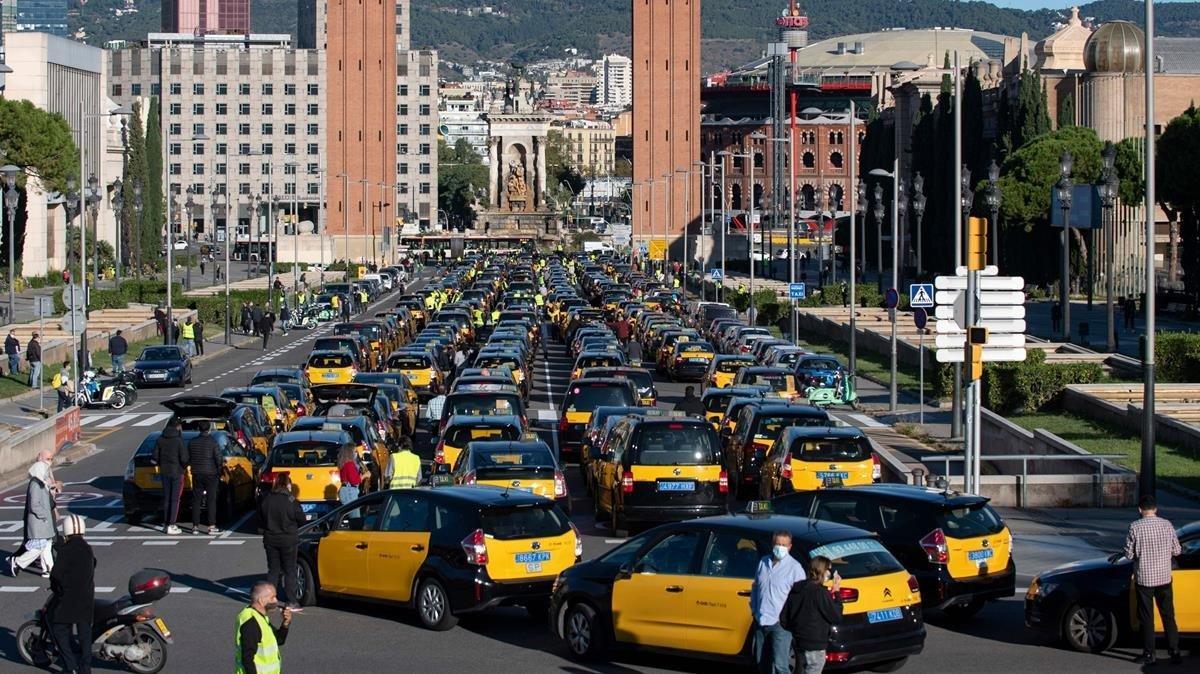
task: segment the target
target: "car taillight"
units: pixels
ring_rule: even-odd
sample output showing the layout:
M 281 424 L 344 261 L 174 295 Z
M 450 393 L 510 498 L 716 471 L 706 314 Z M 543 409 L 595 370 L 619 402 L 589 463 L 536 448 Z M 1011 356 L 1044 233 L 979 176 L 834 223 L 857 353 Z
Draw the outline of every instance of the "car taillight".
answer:
M 859 596 L 859 592 L 856 588 L 841 587 L 832 593 L 834 598 L 842 603 L 851 603 L 856 602 Z
M 305 405 L 302 404 L 297 406 L 297 412 L 298 416 L 307 416 L 307 409 Z
M 722 494 L 729 494 L 729 483 L 727 471 L 723 470 L 719 473 L 718 486 L 718 491 Z
M 440 464 L 445 463 L 445 459 L 444 440 L 440 440 L 438 444 L 435 449 L 434 462 Z
M 929 562 L 937 564 L 946 564 L 948 561 L 948 550 L 945 536 L 940 528 L 933 530 L 918 542 L 927 555 Z
M 919 583 L 916 577 L 910 574 L 907 581 L 908 583 L 908 587 L 911 593 L 918 594 L 920 591 Z
M 288 474 L 288 471 L 274 472 L 276 471 L 266 471 L 260 475 L 260 482 L 266 485 L 273 485 L 277 478 L 278 478 L 282 475 Z
M 872 463 L 872 478 L 874 482 L 879 482 L 881 479 L 881 464 L 879 454 L 872 453 L 871 457 Z
M 793 476 L 792 465 L 792 456 L 789 451 L 784 457 L 780 471 L 780 476 L 782 479 L 791 480 Z
M 249 443 L 247 438 L 245 434 L 242 430 L 236 430 L 236 439 L 244 448 L 249 449 Z
M 564 432 L 568 430 L 569 425 L 567 417 L 565 415 L 560 418 L 559 425 L 559 431 Z
M 681 356 L 677 356 L 675 359 L 675 363 L 678 364 L 682 363 L 684 359 Z
M 634 489 L 634 477 L 631 471 L 625 470 L 627 471 L 623 471 L 621 480 L 623 493 L 632 493 Z
M 583 552 L 583 541 L 579 530 L 573 522 L 569 522 L 570 527 L 575 536 L 575 547 L 574 545 L 575 556 L 577 560 L 581 559 Z
M 476 483 L 476 475 L 475 471 L 469 471 L 464 475 L 463 480 L 463 484 L 468 485 L 472 485 Z
M 554 494 L 555 498 L 562 498 L 567 496 L 567 487 L 564 474 L 560 471 L 556 470 L 554 476 Z
M 384 436 L 387 436 L 386 425 L 380 420 L 377 424 L 377 429 L 380 434 Z
M 851 656 L 851 653 L 847 651 L 826 651 L 826 663 L 844 663 L 850 660 Z
M 484 532 L 480 529 L 476 529 L 462 540 L 461 545 L 466 557 L 467 563 L 480 566 L 485 566 L 488 562 L 488 554 Z

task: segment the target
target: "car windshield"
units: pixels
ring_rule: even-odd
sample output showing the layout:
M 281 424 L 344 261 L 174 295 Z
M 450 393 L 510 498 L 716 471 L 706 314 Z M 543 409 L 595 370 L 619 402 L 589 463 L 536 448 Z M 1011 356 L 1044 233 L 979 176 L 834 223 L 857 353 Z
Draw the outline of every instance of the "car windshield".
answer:
M 424 356 L 394 356 L 389 359 L 388 367 L 396 369 L 409 370 L 425 369 L 430 367 L 429 357 Z
M 143 350 L 140 360 L 178 360 L 180 357 L 180 352 L 178 349 L 165 347 L 154 347 Z
M 641 430 L 636 443 L 637 453 L 636 463 L 643 465 L 710 465 L 716 462 L 716 454 L 711 429 L 682 423 L 657 423 L 644 425 Z
M 301 467 L 335 465 L 340 448 L 339 444 L 324 442 L 320 443 L 306 442 L 297 442 L 278 445 L 271 450 L 270 461 L 272 467 Z
M 569 529 L 568 519 L 551 503 L 540 503 L 535 505 L 510 508 L 489 508 L 483 511 L 481 518 L 483 531 L 497 540 L 507 540 L 550 537 L 565 534 Z
M 877 541 L 870 539 L 852 539 L 852 540 L 833 542 L 817 547 L 809 552 L 809 557 L 823 556 L 831 560 L 834 570 L 844 579 L 850 579 L 876 576 L 903 570 L 903 566 Z
M 620 365 L 620 358 L 616 356 L 609 356 L 597 356 L 581 357 L 577 366 L 580 368 L 617 365 Z
M 959 539 L 998 534 L 1004 527 L 1003 522 L 993 509 L 985 503 L 981 502 L 970 506 L 948 510 L 943 512 L 938 521 L 939 525 L 947 537 Z
M 791 375 L 783 373 L 755 373 L 747 376 L 742 383 L 747 385 L 758 386 L 768 386 L 773 391 L 787 391 L 792 382 Z
M 348 350 L 352 349 L 350 338 L 322 338 L 315 340 L 312 350 L 329 350 L 333 351 Z
M 733 396 L 720 394 L 722 395 L 713 395 L 705 398 L 704 403 L 706 411 L 711 412 L 724 412 L 729 400 Z
M 778 437 L 783 429 L 789 427 L 803 427 L 824 426 L 828 423 L 825 418 L 815 416 L 790 414 L 777 416 L 763 417 L 760 421 L 755 434 L 756 439 L 768 439 L 772 441 Z
M 599 384 L 595 385 L 571 386 L 564 407 L 567 412 L 589 412 L 600 406 L 632 406 L 636 403 L 626 385 Z
M 554 458 L 547 447 L 539 447 L 537 448 L 505 449 L 478 451 L 473 453 L 474 465 L 477 470 L 493 468 L 501 469 L 505 468 L 554 467 Z
M 816 359 L 814 360 L 805 360 L 802 366 L 807 369 L 820 371 L 837 370 L 839 367 L 838 361 L 831 359 Z
M 679 353 L 711 353 L 713 350 L 712 346 L 706 342 L 687 342 L 679 345 L 678 349 Z
M 318 368 L 339 368 L 352 366 L 353 362 L 351 356 L 344 353 L 336 354 L 313 354 L 309 359 L 308 364 L 313 367 Z
M 753 359 L 748 359 L 746 360 L 726 360 L 718 363 L 716 367 L 718 372 L 729 374 L 730 373 L 735 373 L 743 367 L 755 365 Z
M 448 400 L 445 405 L 444 415 L 489 416 L 505 416 L 517 414 L 519 410 L 518 404 L 519 396 L 511 394 L 483 394 L 458 397 Z
M 793 444 L 792 449 L 793 458 L 803 461 L 862 461 L 868 459 L 871 453 L 869 441 L 865 438 L 822 438 L 799 441 Z

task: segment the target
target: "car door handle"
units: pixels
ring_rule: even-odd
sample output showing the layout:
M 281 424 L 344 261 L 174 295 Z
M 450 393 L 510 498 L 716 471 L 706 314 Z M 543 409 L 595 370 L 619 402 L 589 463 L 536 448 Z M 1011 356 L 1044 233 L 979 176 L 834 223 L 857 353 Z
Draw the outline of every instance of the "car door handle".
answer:
M 743 597 L 748 597 L 752 594 L 750 590 L 743 590 L 737 592 L 737 595 Z
M 365 542 L 360 542 L 355 545 L 355 548 L 360 550 L 364 550 L 368 548 L 368 544 Z
M 425 550 L 425 546 L 420 544 L 416 544 L 418 545 L 412 545 L 410 549 L 415 552 L 421 552 Z
M 682 592 L 684 588 L 681 586 L 673 585 L 665 587 L 665 591 L 671 593 L 677 593 Z

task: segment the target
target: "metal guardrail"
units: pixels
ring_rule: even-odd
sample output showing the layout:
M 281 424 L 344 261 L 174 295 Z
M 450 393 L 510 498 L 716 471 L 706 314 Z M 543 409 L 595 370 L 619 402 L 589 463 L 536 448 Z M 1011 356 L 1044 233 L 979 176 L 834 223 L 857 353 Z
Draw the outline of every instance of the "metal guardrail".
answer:
M 987 455 L 979 457 L 984 461 L 1021 461 L 1020 486 L 1020 503 L 1023 508 L 1027 502 L 1028 461 L 1095 461 L 1097 465 L 1097 471 L 1098 479 L 1095 488 L 1101 490 L 1097 499 L 1098 507 L 1104 508 L 1103 488 L 1105 471 L 1104 466 L 1106 460 L 1125 458 L 1125 455 L 1105 454 L 1067 455 L 1002 454 L 1004 455 Z M 943 463 L 944 467 L 942 475 L 948 479 L 950 475 L 949 468 L 951 463 L 962 463 L 964 459 L 963 455 L 944 454 L 940 456 L 928 456 L 919 458 L 922 463 Z

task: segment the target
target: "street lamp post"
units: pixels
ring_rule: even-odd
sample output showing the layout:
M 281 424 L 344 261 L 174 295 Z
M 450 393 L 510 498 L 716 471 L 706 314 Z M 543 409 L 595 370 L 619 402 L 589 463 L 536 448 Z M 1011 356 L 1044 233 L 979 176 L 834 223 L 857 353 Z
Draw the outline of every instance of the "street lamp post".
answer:
M 114 250 L 115 254 L 114 271 L 114 286 L 118 291 L 120 288 L 120 273 L 122 262 L 122 216 L 124 203 L 123 198 L 123 183 L 119 177 L 111 184 L 112 194 L 110 201 L 114 214 L 116 233 Z
M 1069 220 L 1072 203 L 1072 192 L 1073 186 L 1071 175 L 1073 164 L 1073 158 L 1069 151 L 1064 151 L 1060 157 L 1060 167 L 1061 175 L 1056 188 L 1060 207 L 1062 211 L 1061 258 L 1061 271 L 1060 300 L 1062 323 L 1061 335 L 1064 342 L 1070 342 L 1070 305 L 1069 286 L 1070 244 L 1069 239 L 1070 233 Z
M 140 225 L 143 207 L 142 192 L 142 187 L 139 179 L 134 178 L 133 187 L 133 193 L 134 199 L 132 216 L 131 221 L 139 224 L 135 229 L 140 230 Z M 137 257 L 137 265 L 135 273 L 140 282 L 140 269 L 141 265 L 140 244 L 140 231 L 138 237 L 131 237 L 131 240 L 137 240 L 139 253 Z
M 882 235 L 885 210 L 883 199 L 883 190 L 881 185 L 877 183 L 873 190 L 873 194 L 875 206 L 873 210 L 875 218 L 877 233 L 877 284 L 880 292 L 883 293 L 883 246 Z
M 185 250 L 187 254 L 186 262 L 187 266 L 185 278 L 185 288 L 190 291 L 192 289 L 191 274 L 192 265 L 191 262 L 191 239 L 190 234 L 192 227 L 193 210 L 196 203 L 194 198 L 196 194 L 193 188 L 189 186 L 186 191 L 187 196 L 186 200 L 181 209 L 181 226 L 187 247 Z
M 0 168 L 0 174 L 3 178 L 4 184 L 7 189 L 4 194 L 4 204 L 7 215 L 7 227 L 5 237 L 8 249 L 8 322 L 12 323 L 15 316 L 14 275 L 15 257 L 15 245 L 14 238 L 16 211 L 19 201 L 19 194 L 16 188 L 16 178 L 21 169 L 14 165 L 6 165 Z
M 1119 180 L 1114 169 L 1116 151 L 1113 143 L 1107 142 L 1102 152 L 1103 168 L 1100 182 L 1097 186 L 1103 211 L 1102 221 L 1105 245 L 1106 325 L 1106 348 L 1108 353 L 1113 353 L 1116 349 L 1115 338 L 1114 285 L 1113 272 L 1114 226 L 1112 216 L 1119 190 Z
M 999 165 L 993 159 L 988 168 L 988 186 L 985 193 L 985 201 L 991 213 L 992 217 L 990 226 L 991 234 L 992 263 L 999 266 L 1000 260 L 999 213 L 1002 202 L 1002 193 L 998 182 L 1000 171 Z
M 918 278 L 922 277 L 923 273 L 922 258 L 923 217 L 927 202 L 924 192 L 924 178 L 919 172 L 912 177 L 912 199 L 911 203 L 913 220 L 916 232 L 916 269 Z
M 91 226 L 93 237 L 93 277 L 98 284 L 100 278 L 99 259 L 99 245 L 98 228 L 99 204 L 102 200 L 101 192 L 98 179 L 94 173 L 88 177 L 87 187 L 85 191 L 88 210 L 91 217 Z
M 213 243 L 216 244 L 216 225 L 217 211 L 219 204 L 219 193 L 222 188 L 220 185 L 214 185 L 210 194 L 210 211 L 212 218 L 212 229 Z M 217 271 L 217 266 L 214 262 L 212 265 L 212 285 L 215 286 L 219 279 Z M 210 255 L 212 250 L 210 247 Z

